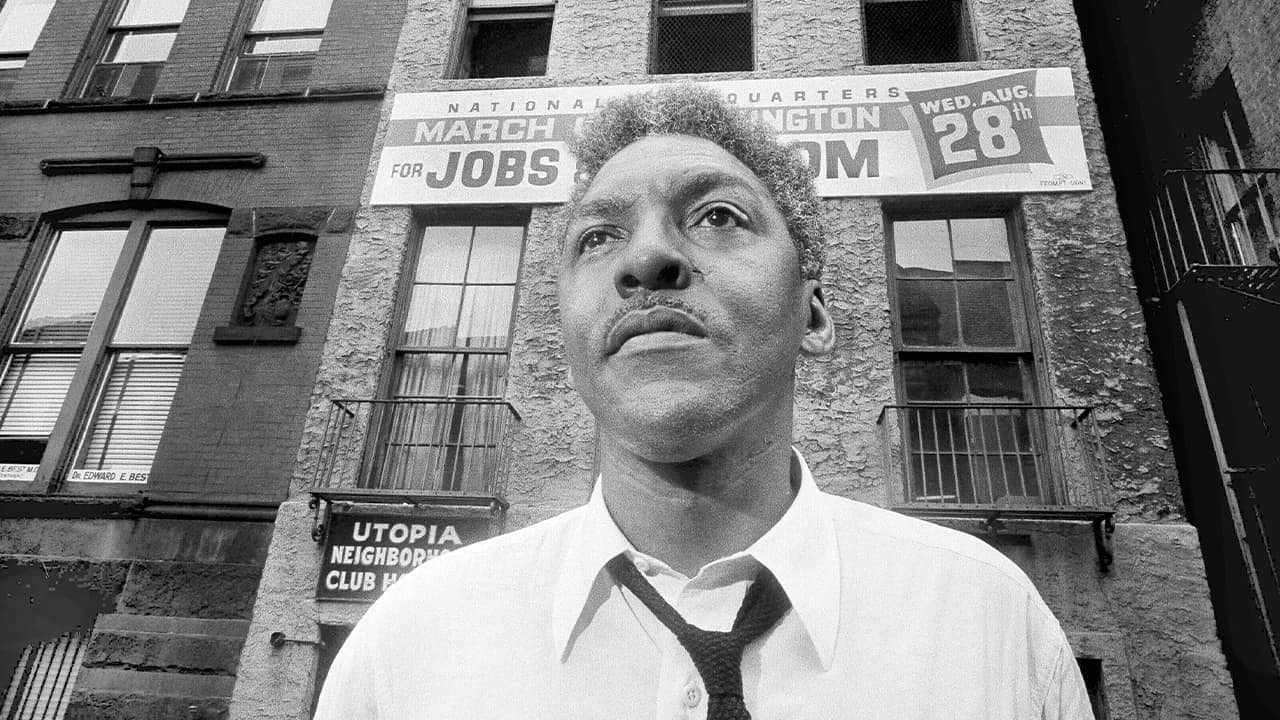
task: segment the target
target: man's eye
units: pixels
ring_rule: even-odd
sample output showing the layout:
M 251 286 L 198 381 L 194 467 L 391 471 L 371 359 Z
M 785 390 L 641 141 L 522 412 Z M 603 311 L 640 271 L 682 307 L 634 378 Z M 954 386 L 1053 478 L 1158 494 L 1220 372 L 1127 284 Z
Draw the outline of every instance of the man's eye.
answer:
M 580 236 L 578 243 L 578 250 L 579 254 L 587 252 L 602 247 L 615 238 L 606 231 L 602 229 L 593 229 L 585 232 Z
M 694 226 L 717 228 L 739 227 L 745 224 L 745 218 L 738 212 L 724 205 L 716 205 L 705 210 L 698 219 Z

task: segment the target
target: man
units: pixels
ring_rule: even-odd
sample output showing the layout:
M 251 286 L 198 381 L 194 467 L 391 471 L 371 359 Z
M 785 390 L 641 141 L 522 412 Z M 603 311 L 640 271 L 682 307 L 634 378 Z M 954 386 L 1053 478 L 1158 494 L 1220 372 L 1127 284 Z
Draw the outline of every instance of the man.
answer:
M 740 718 L 802 720 L 809 718 L 1090 718 L 1088 698 L 1060 627 L 1019 568 L 976 538 L 820 492 L 800 456 L 790 448 L 797 355 L 822 355 L 834 346 L 833 328 L 821 289 L 822 227 L 818 201 L 800 159 L 709 91 L 681 86 L 621 99 L 601 111 L 576 142 L 580 181 L 566 214 L 559 297 L 565 347 L 575 387 L 598 423 L 600 476 L 587 506 L 432 561 L 400 581 L 370 609 L 335 661 L 320 701 L 319 718 Z

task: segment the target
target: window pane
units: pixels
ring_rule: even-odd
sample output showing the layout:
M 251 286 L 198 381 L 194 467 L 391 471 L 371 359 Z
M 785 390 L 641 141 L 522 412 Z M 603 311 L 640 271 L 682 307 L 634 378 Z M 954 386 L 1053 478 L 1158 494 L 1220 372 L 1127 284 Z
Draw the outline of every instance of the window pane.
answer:
M 97 313 L 126 236 L 126 229 L 102 229 L 98 230 L 65 230 L 59 234 L 52 255 L 17 335 L 16 342 L 47 344 L 63 343 L 84 344 Z
M 885 0 L 864 3 L 868 64 L 937 63 L 972 59 L 961 36 L 963 25 L 961 14 L 963 9 L 960 0 Z
M 254 32 L 263 32 L 283 30 L 325 28 L 332 0 L 263 0 L 250 30 Z
M 962 363 L 949 361 L 902 361 L 902 367 L 907 401 L 957 402 L 964 397 L 963 368 Z
M 1029 396 L 1020 362 L 1013 360 L 1001 362 L 982 362 L 966 363 L 969 391 L 966 400 L 974 403 L 992 402 L 1027 401 Z
M 104 57 L 104 62 L 119 63 L 161 62 L 166 59 L 176 36 L 176 32 L 121 32 L 113 35 Z
M 143 482 L 154 458 L 169 412 L 181 372 L 184 356 L 178 353 L 126 353 L 116 355 L 87 430 L 79 461 L 76 465 L 77 469 L 126 471 L 144 476 L 126 481 Z
M 126 0 L 116 25 L 123 26 L 156 25 L 176 25 L 181 23 L 190 0 Z
M 467 47 L 462 77 L 477 78 L 532 76 L 545 75 L 552 24 L 551 17 L 545 18 L 478 21 L 474 20 L 469 23 Z
M 54 3 L 54 0 L 5 0 L 0 6 L 0 53 L 26 53 L 30 52 L 40 34 Z
M 947 281 L 900 280 L 897 284 L 898 294 L 897 298 L 902 340 L 904 346 L 956 346 L 958 341 L 955 295 L 955 283 Z
M 43 437 L 50 433 L 58 416 L 80 358 L 80 354 L 17 354 L 11 355 L 0 384 L 0 437 Z
M 474 241 L 466 279 L 470 283 L 516 283 L 523 237 L 523 227 L 503 226 L 480 226 L 475 228 Z
M 455 285 L 415 285 L 411 291 L 410 307 L 401 344 L 412 347 L 443 347 L 456 345 L 458 312 L 462 297 L 462 287 Z
M 507 345 L 512 306 L 514 301 L 514 288 L 510 286 L 481 286 L 467 288 L 464 296 L 457 342 L 460 345 L 470 347 L 503 348 Z
M 962 277 L 1011 277 L 1011 261 L 1005 220 L 1001 218 L 978 218 L 974 219 L 956 219 L 951 221 L 956 273 Z
M 115 343 L 189 343 L 208 288 L 225 229 L 220 227 L 200 228 L 153 228 L 150 232 L 142 259 L 137 270 L 114 336 Z
M 466 395 L 477 396 L 492 396 L 501 395 L 507 366 L 507 356 L 503 354 L 475 354 L 461 352 L 457 353 L 404 353 L 399 357 L 395 397 L 452 396 Z
M 966 346 L 989 347 L 1011 347 L 1019 344 L 1013 321 L 1012 303 L 1016 301 L 1012 282 L 1005 280 L 989 281 L 965 281 L 957 283 L 961 316 L 962 339 Z
M 653 73 L 665 74 L 741 71 L 754 69 L 752 41 L 752 17 L 750 12 L 739 12 L 706 14 L 697 12 L 689 14 L 663 14 L 656 18 L 653 66 Z
M 437 282 L 460 283 L 464 281 L 473 230 L 472 226 L 433 226 L 426 228 L 416 267 L 415 282 Z
M 317 52 L 319 48 L 321 37 L 317 36 L 297 36 L 253 38 L 246 43 L 244 54 L 251 55 L 297 53 Z
M 899 277 L 943 277 L 953 274 L 953 268 L 946 220 L 927 220 L 923 221 L 895 221 L 892 226 L 895 263 Z

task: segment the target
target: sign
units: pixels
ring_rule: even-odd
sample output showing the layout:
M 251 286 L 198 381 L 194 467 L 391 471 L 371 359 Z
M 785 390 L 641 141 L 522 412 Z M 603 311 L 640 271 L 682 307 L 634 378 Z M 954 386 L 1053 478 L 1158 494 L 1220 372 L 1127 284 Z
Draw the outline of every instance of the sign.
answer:
M 928 194 L 1053 192 L 1092 189 L 1069 67 L 1022 70 L 967 71 L 709 82 L 731 103 L 772 128 L 803 153 L 820 196 L 835 197 Z M 395 98 L 372 190 L 371 204 L 563 203 L 570 197 L 575 169 L 565 141 L 593 111 L 611 98 L 660 86 L 634 85 L 542 88 L 399 94 Z
M 372 602 L 403 574 L 435 557 L 489 537 L 489 518 L 429 518 L 401 515 L 371 515 L 360 513 L 336 513 L 331 515 L 316 592 L 316 599 Z
M 149 467 L 140 467 L 136 468 L 113 469 L 101 470 L 73 469 L 69 472 L 68 481 L 75 482 L 100 482 L 123 483 L 147 483 L 149 478 Z
M 39 466 L 35 464 L 0 464 L 0 481 L 32 481 L 35 479 Z

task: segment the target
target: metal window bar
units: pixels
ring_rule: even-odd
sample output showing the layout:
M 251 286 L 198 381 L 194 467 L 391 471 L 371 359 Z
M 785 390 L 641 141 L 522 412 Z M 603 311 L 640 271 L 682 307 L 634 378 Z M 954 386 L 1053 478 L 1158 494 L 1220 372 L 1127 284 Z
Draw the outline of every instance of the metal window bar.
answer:
M 1004 404 L 968 404 L 942 403 L 885 406 L 878 421 L 891 505 L 917 505 L 962 508 L 1019 508 L 1035 510 L 1101 509 L 1107 504 L 1107 474 L 1104 450 L 1089 407 Z
M 503 488 L 510 434 L 515 430 L 520 418 L 509 403 L 494 397 L 426 397 L 390 399 L 333 399 L 320 451 L 314 484 L 317 488 L 354 490 L 476 494 L 500 494 Z
M 1166 292 L 1196 265 L 1245 267 L 1276 266 L 1280 260 L 1280 199 L 1276 197 L 1280 168 L 1264 168 L 1180 169 L 1166 171 L 1149 204 L 1151 227 L 1149 247 L 1160 283 L 1160 291 Z
M 80 667 L 85 653 L 87 632 L 76 630 L 49 641 L 27 646 L 23 650 L 15 672 L 0 709 L 0 717 L 4 720 L 59 720 L 65 715 L 76 673 Z

